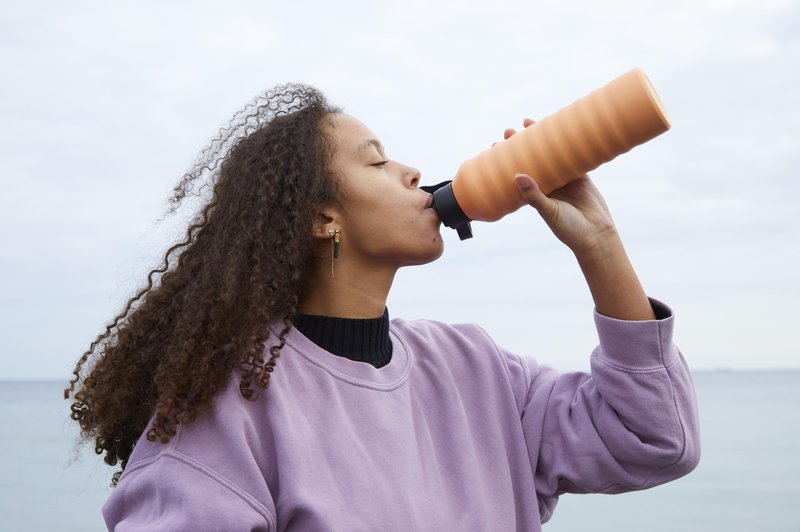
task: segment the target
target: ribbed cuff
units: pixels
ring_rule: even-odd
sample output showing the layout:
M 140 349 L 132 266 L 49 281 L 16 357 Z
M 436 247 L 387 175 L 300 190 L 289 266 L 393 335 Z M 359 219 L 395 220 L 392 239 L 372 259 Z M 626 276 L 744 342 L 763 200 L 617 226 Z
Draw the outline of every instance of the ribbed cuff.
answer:
M 678 358 L 678 351 L 672 341 L 674 322 L 672 310 L 659 300 L 648 298 L 656 316 L 655 320 L 632 321 L 613 318 L 601 314 L 594 309 L 594 318 L 600 343 L 597 355 L 605 361 L 628 370 L 638 371 L 655 369 L 671 365 Z

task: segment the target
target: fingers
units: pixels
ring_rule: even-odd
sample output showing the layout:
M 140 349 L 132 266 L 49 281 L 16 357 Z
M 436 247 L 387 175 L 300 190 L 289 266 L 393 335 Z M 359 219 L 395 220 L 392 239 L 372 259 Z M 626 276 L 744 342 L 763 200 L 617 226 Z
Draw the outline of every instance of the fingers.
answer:
M 528 204 L 536 209 L 546 222 L 558 216 L 558 207 L 557 202 L 546 196 L 541 190 L 536 182 L 531 177 L 526 174 L 519 173 L 515 175 L 516 182 L 521 194 Z
M 505 141 L 518 132 L 513 128 L 507 128 L 504 132 L 503 136 Z M 526 128 L 531 125 L 535 124 L 535 120 L 528 118 L 523 119 L 523 126 Z M 498 142 L 494 142 L 491 146 L 493 147 Z

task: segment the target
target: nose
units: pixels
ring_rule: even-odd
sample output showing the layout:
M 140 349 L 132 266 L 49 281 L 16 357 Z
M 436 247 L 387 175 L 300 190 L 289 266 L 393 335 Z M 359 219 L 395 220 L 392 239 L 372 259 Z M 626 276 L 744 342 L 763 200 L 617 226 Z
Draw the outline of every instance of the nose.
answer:
M 417 169 L 412 167 L 407 167 L 403 175 L 404 179 L 404 183 L 412 188 L 418 187 L 420 180 L 421 176 L 421 172 Z

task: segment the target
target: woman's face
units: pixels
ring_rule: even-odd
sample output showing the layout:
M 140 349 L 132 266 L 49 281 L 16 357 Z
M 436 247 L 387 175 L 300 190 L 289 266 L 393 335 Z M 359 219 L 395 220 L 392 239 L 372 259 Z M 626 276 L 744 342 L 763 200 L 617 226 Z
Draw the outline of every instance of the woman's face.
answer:
M 334 153 L 330 168 L 341 178 L 345 194 L 342 202 L 345 210 L 335 210 L 335 219 L 328 226 L 341 229 L 341 255 L 349 254 L 348 259 L 362 261 L 376 265 L 402 266 L 429 263 L 443 254 L 443 242 L 439 230 L 441 222 L 436 211 L 430 208 L 432 196 L 419 188 L 420 170 L 389 159 L 377 137 L 363 123 L 346 114 L 332 114 L 327 117 L 333 127 L 329 130 L 334 141 Z

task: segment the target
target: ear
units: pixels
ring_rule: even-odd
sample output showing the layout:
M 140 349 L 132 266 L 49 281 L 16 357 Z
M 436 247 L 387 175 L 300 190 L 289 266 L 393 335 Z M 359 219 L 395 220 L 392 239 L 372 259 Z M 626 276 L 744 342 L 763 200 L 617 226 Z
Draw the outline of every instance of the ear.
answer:
M 315 216 L 312 228 L 312 234 L 314 238 L 325 239 L 330 238 L 328 232 L 329 229 L 341 229 L 341 224 L 339 223 L 340 217 L 339 213 L 334 208 L 324 208 L 319 210 Z

